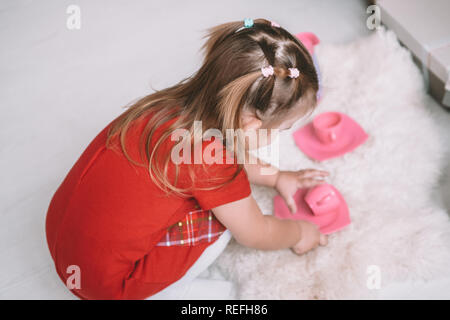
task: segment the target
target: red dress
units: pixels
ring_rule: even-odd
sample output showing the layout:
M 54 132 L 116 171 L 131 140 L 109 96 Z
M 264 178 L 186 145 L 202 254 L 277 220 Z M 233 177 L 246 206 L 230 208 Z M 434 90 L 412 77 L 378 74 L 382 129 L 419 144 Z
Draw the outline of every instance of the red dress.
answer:
M 192 233 L 187 235 L 197 241 L 182 241 L 175 245 L 166 241 L 169 235 L 174 240 L 182 240 L 186 234 L 181 227 L 177 233 L 173 227 L 186 219 L 187 215 L 194 213 L 198 221 L 205 221 L 212 208 L 247 197 L 251 192 L 249 182 L 243 169 L 231 183 L 213 191 L 198 190 L 198 187 L 210 186 L 209 177 L 228 178 L 236 170 L 237 164 L 209 164 L 207 175 L 201 168 L 202 164 L 180 165 L 179 181 L 182 188 L 194 184 L 190 197 L 186 198 L 166 194 L 153 183 L 146 168 L 132 164 L 118 148 L 114 150 L 105 146 L 108 124 L 94 139 L 76 162 L 55 193 L 48 208 L 46 223 L 47 242 L 58 274 L 65 284 L 73 272 L 73 265 L 79 270 L 80 288 L 69 289 L 81 299 L 144 299 L 160 291 L 182 277 L 206 248 L 214 242 L 217 237 L 205 241 L 203 236 L 197 237 Z M 138 148 L 139 138 L 147 119 L 143 118 L 130 127 L 126 141 L 128 154 L 136 161 L 140 161 Z M 187 166 L 193 166 L 195 181 L 188 178 Z M 173 177 L 175 165 L 169 166 L 168 176 Z M 216 235 L 226 228 L 216 223 Z M 154 133 L 156 139 L 163 125 Z M 204 223 L 196 226 L 204 229 Z

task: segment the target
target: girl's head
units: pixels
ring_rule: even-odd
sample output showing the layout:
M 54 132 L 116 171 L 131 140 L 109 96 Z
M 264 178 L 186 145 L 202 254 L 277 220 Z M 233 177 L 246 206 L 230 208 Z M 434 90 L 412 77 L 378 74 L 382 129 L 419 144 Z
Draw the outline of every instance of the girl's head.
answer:
M 168 138 L 175 129 L 184 128 L 193 133 L 194 121 L 201 121 L 203 132 L 209 129 L 219 129 L 225 138 L 227 129 L 253 130 L 278 128 L 287 129 L 297 120 L 312 111 L 316 104 L 316 93 L 318 89 L 318 80 L 312 58 L 307 50 L 297 38 L 281 27 L 274 25 L 267 19 L 257 19 L 244 26 L 244 21 L 229 22 L 207 29 L 207 39 L 202 48 L 204 52 L 204 60 L 199 70 L 193 75 L 183 80 L 174 86 L 155 92 L 141 99 L 131 106 L 112 123 L 108 139 L 116 134 L 120 136 L 122 147 L 127 155 L 124 145 L 124 138 L 128 127 L 132 121 L 148 114 L 153 114 L 144 131 L 143 147 L 152 179 L 174 191 L 178 189 L 166 181 L 164 170 L 170 161 L 170 157 L 161 164 L 157 159 L 160 142 Z M 177 117 L 175 122 L 165 130 L 153 147 L 150 146 L 151 137 L 158 125 Z M 260 68 L 273 66 L 273 75 L 265 76 Z M 299 72 L 298 77 L 292 77 L 289 68 L 297 68 Z
M 208 102 L 200 108 L 194 108 L 194 115 L 199 116 L 208 128 L 211 122 L 214 128 L 227 129 L 241 128 L 245 130 L 270 129 L 287 129 L 297 120 L 312 111 L 316 103 L 316 93 L 318 89 L 318 79 L 312 58 L 307 50 L 297 38 L 281 27 L 265 19 L 256 19 L 247 27 L 243 27 L 243 21 L 238 21 L 222 24 L 210 29 L 207 34 L 208 38 L 202 48 L 206 52 L 203 65 L 193 79 L 198 81 L 193 86 L 202 83 L 204 89 L 197 93 L 202 96 L 207 96 Z M 273 67 L 273 74 L 265 76 L 260 68 Z M 298 77 L 291 77 L 290 68 L 296 68 L 299 72 Z

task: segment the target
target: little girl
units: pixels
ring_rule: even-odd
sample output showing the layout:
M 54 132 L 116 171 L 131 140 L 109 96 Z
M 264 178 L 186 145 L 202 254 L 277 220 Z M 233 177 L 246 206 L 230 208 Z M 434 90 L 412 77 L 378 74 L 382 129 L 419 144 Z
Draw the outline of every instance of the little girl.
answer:
M 319 170 L 281 171 L 262 163 L 237 163 L 238 152 L 228 152 L 229 140 L 201 140 L 201 152 L 206 153 L 214 145 L 214 155 L 224 159 L 208 164 L 203 158 L 200 162 L 194 160 L 198 145 L 189 140 L 194 149 L 192 153 L 183 148 L 181 156 L 184 161 L 174 161 L 174 149 L 179 150 L 179 140 L 172 135 L 178 128 L 196 136 L 194 128 L 200 121 L 203 132 L 210 128 L 226 135 L 227 129 L 240 130 L 246 134 L 259 132 L 263 129 L 288 129 L 299 119 L 312 111 L 316 104 L 318 80 L 311 56 L 298 39 L 274 22 L 263 19 L 247 19 L 219 25 L 208 30 L 208 39 L 202 48 L 205 52 L 204 62 L 196 74 L 172 87 L 145 96 L 106 126 L 89 145 L 74 165 L 52 198 L 47 214 L 46 229 L 48 245 L 59 276 L 72 292 L 81 299 L 142 299 L 150 297 L 175 283 L 184 276 L 208 248 L 230 232 L 239 244 L 264 251 L 291 248 L 297 255 L 327 243 L 326 237 L 320 234 L 316 226 L 305 221 L 282 220 L 270 215 L 263 215 L 251 194 L 250 183 L 274 187 L 285 200 L 292 212 L 297 211 L 292 197 L 297 189 L 317 185 L 328 173 Z M 240 140 L 240 144 L 247 155 L 250 148 Z M 262 169 L 273 169 L 271 175 Z

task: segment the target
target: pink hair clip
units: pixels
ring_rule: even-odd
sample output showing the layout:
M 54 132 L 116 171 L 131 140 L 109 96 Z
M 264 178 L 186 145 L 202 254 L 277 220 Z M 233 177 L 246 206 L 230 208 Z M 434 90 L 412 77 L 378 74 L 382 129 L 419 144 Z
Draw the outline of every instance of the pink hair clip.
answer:
M 274 27 L 280 27 L 280 25 L 274 21 L 271 21 L 271 26 Z
M 264 77 L 269 77 L 267 76 L 273 75 L 274 71 L 273 67 L 270 65 L 266 67 L 262 67 L 261 70 L 262 73 Z
M 297 78 L 299 75 L 299 70 L 296 68 L 289 68 L 290 73 L 289 76 L 291 78 Z

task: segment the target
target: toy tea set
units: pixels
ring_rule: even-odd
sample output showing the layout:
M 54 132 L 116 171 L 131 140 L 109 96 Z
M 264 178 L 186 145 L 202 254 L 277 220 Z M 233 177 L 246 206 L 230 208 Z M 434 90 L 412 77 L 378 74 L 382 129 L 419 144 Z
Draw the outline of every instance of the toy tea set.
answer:
M 322 161 L 340 156 L 353 150 L 365 142 L 368 136 L 362 127 L 354 120 L 344 113 L 336 112 L 326 112 L 316 116 L 313 121 L 293 133 L 295 144 L 309 157 L 318 161 Z M 348 207 L 343 197 L 335 187 L 327 183 L 323 183 L 311 188 L 298 189 L 294 197 L 298 209 L 296 213 L 291 213 L 283 198 L 279 195 L 274 197 L 274 211 L 276 216 L 282 219 L 293 219 L 309 221 L 317 225 L 321 233 L 329 234 L 340 230 L 351 223 Z M 320 71 L 314 51 L 314 46 L 319 43 L 319 39 L 312 33 L 298 33 L 297 37 L 309 51 L 313 59 L 318 74 L 319 84 L 318 99 L 320 99 L 321 92 Z

